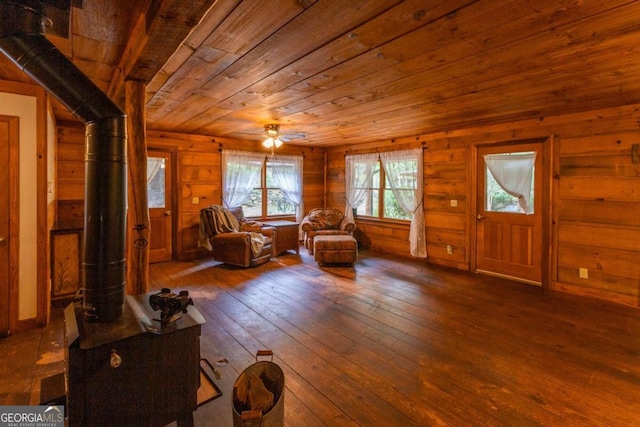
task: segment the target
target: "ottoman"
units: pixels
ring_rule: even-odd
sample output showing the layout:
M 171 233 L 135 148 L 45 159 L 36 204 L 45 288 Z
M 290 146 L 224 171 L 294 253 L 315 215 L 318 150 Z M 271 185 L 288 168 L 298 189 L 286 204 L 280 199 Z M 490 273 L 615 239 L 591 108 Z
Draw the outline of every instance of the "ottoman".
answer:
M 338 263 L 349 264 L 353 265 L 357 259 L 357 243 L 356 239 L 349 235 L 318 235 L 313 239 L 314 253 L 314 260 L 320 265 Z

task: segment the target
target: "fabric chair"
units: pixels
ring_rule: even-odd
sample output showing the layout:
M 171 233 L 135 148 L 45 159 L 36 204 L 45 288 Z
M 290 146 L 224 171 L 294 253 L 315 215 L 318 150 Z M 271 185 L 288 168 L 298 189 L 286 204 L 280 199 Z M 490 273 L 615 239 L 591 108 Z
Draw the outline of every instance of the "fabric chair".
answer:
M 199 246 L 208 249 L 215 260 L 228 264 L 244 267 L 253 267 L 269 261 L 273 255 L 273 241 L 276 231 L 274 227 L 265 226 L 257 221 L 250 221 L 245 218 L 241 208 L 227 209 L 216 204 L 200 210 Z
M 317 208 L 310 211 L 303 219 L 301 223 L 301 228 L 304 233 L 304 243 L 310 254 L 313 254 L 314 247 L 313 242 L 314 237 L 318 235 L 351 235 L 356 228 L 355 222 L 347 220 L 343 213 L 336 209 L 326 208 L 328 209 Z

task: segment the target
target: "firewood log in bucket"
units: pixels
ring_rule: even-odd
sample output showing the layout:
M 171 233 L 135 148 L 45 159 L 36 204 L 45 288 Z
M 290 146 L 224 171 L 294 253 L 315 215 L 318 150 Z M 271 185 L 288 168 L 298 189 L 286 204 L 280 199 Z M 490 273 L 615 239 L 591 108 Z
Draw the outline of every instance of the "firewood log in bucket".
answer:
M 284 423 L 284 388 L 285 382 L 283 370 L 273 361 L 273 352 L 269 350 L 259 350 L 256 354 L 256 362 L 245 369 L 239 376 L 234 385 L 232 400 L 234 427 L 258 426 L 263 427 L 282 427 Z M 260 357 L 270 357 L 272 360 L 259 360 Z

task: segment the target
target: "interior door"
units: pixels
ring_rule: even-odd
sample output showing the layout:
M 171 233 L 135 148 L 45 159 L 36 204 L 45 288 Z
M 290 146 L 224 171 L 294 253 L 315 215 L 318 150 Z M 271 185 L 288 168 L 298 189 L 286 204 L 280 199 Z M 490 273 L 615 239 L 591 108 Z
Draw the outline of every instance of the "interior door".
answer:
M 10 194 L 13 187 L 10 182 L 10 148 L 12 143 L 11 136 L 11 119 L 3 116 L 0 119 L 0 186 L 3 190 L 0 193 L 0 336 L 8 336 L 10 329 L 10 251 L 9 239 L 10 235 Z
M 172 168 L 172 154 L 169 152 L 149 151 L 147 165 L 147 188 L 150 223 L 149 238 L 149 263 L 169 261 L 172 259 L 173 234 L 172 205 L 172 178 L 171 174 Z
M 476 251 L 476 272 L 506 277 L 533 284 L 542 285 L 542 193 L 543 143 L 519 144 L 484 147 L 478 149 L 476 225 L 477 246 Z M 508 193 L 499 184 L 500 178 L 496 179 L 487 166 L 484 156 L 502 154 L 511 156 L 520 154 L 526 156 L 526 153 L 535 153 L 533 175 L 529 179 L 533 179 L 529 205 L 531 212 L 525 214 L 519 202 L 519 198 Z

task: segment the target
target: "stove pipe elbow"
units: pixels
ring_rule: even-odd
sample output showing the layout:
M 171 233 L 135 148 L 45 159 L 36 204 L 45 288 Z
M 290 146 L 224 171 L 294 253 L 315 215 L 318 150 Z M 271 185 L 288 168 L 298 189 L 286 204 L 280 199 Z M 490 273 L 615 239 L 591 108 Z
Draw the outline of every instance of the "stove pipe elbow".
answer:
M 126 149 L 126 116 L 118 106 L 53 45 L 44 35 L 46 19 L 41 2 L 36 0 L 24 0 L 20 1 L 0 0 L 0 50 L 21 69 L 85 123 L 86 135 L 85 170 L 85 201 L 82 267 L 82 285 L 85 289 L 84 300 L 84 312 L 86 320 L 100 322 L 110 322 L 120 318 L 123 312 L 126 281 L 126 203 L 127 188 Z

